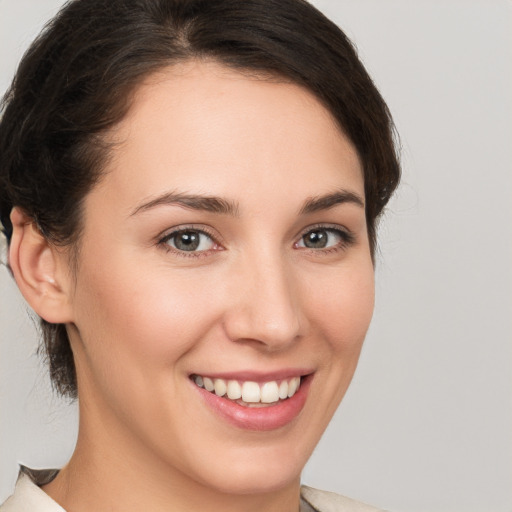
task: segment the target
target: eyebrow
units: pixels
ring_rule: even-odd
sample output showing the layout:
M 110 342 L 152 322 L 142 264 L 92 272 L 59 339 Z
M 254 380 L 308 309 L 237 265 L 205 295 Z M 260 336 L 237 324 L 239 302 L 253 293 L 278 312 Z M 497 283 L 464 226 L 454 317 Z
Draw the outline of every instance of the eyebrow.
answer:
M 192 194 L 168 192 L 150 200 L 138 206 L 131 212 L 130 217 L 139 213 L 144 212 L 163 205 L 174 206 L 176 205 L 195 210 L 227 215 L 237 217 L 239 214 L 239 207 L 238 203 L 214 196 L 207 196 Z M 335 192 L 320 196 L 309 198 L 303 205 L 299 212 L 302 215 L 329 209 L 341 204 L 350 203 L 358 206 L 364 208 L 364 201 L 360 196 L 352 192 L 344 190 L 340 190 Z
M 234 216 L 238 216 L 239 208 L 237 203 L 217 197 L 182 193 L 167 192 L 138 206 L 131 212 L 130 216 L 153 209 L 159 206 L 166 205 L 171 206 L 176 205 L 195 210 L 203 211 Z
M 349 191 L 344 190 L 340 190 L 335 192 L 320 196 L 313 197 L 307 200 L 301 209 L 299 214 L 308 214 L 329 209 L 341 204 L 351 203 L 363 208 L 365 207 L 364 200 L 359 195 Z

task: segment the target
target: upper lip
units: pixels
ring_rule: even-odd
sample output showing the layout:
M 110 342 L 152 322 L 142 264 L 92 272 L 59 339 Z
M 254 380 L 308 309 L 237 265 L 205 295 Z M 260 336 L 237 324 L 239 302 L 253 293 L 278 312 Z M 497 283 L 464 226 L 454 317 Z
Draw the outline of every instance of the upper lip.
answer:
M 288 368 L 267 372 L 260 372 L 252 370 L 248 370 L 224 372 L 213 372 L 207 371 L 203 373 L 199 371 L 192 373 L 191 376 L 196 375 L 213 379 L 217 378 L 225 380 L 251 381 L 256 382 L 265 382 L 289 379 L 295 377 L 302 377 L 313 373 L 313 369 L 301 368 Z

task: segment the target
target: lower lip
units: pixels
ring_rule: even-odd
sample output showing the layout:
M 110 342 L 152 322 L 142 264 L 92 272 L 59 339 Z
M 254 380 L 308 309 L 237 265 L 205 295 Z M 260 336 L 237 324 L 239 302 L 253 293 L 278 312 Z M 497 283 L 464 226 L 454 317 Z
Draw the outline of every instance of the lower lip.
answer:
M 285 426 L 292 422 L 300 414 L 305 404 L 312 376 L 312 374 L 302 378 L 300 388 L 293 396 L 274 405 L 263 407 L 248 407 L 240 405 L 226 398 L 220 397 L 204 389 L 192 384 L 201 395 L 206 404 L 219 416 L 235 427 L 242 429 L 257 431 L 265 431 L 274 430 Z

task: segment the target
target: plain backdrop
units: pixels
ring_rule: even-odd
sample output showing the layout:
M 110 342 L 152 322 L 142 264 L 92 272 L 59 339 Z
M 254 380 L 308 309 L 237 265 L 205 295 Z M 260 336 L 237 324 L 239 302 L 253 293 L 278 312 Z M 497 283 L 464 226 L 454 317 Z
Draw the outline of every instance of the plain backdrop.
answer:
M 512 212 L 512 2 L 502 0 L 319 0 L 314 3 L 345 30 L 357 45 L 361 57 L 389 105 L 402 138 L 404 175 L 400 191 L 390 204 L 380 232 L 380 251 L 377 264 L 377 301 L 375 313 L 356 376 L 346 398 L 304 472 L 304 483 L 338 492 L 398 512 L 512 512 Z M 0 270 L 0 502 L 12 491 L 19 461 L 33 467 L 60 467 L 70 457 L 76 435 L 76 409 L 52 394 L 45 371 L 36 354 L 37 336 L 30 316 L 4 266 Z M 44 23 L 61 6 L 61 0 L 0 0 L 0 91 L 5 90 L 23 52 Z

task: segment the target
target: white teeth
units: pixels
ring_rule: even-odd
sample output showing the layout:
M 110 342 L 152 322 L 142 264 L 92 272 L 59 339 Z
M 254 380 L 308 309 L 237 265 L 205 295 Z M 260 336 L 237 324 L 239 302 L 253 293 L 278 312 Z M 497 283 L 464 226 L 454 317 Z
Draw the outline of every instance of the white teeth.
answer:
M 288 398 L 288 382 L 285 380 L 283 380 L 280 385 L 279 388 L 279 397 L 280 399 L 284 399 Z
M 234 380 L 230 380 L 228 383 L 227 388 L 227 395 L 229 399 L 234 400 L 240 399 L 242 396 L 242 388 L 238 382 Z
M 288 397 L 292 397 L 296 392 L 300 384 L 300 378 L 296 377 L 290 380 L 288 388 Z
M 247 381 L 242 384 L 242 400 L 249 403 L 254 402 L 260 402 L 260 398 L 261 394 L 259 385 L 255 382 Z
M 226 382 L 222 379 L 216 379 L 214 380 L 214 384 L 215 394 L 218 396 L 223 396 L 226 394 L 227 388 Z
M 271 381 L 260 384 L 256 382 L 250 381 L 240 382 L 236 380 L 231 380 L 227 381 L 219 378 L 214 379 L 198 375 L 194 375 L 193 380 L 197 386 L 214 393 L 220 397 L 226 396 L 231 400 L 238 401 L 239 405 L 256 406 L 263 406 L 267 404 L 273 404 L 291 397 L 296 393 L 300 386 L 301 381 L 301 377 L 295 377 L 279 382 L 275 381 Z
M 274 381 L 270 382 L 266 382 L 261 388 L 261 403 L 271 403 L 279 401 L 279 389 L 277 383 Z
M 204 386 L 206 390 L 211 392 L 212 391 L 214 390 L 214 385 L 213 381 L 209 378 L 208 377 L 204 377 L 203 380 Z

